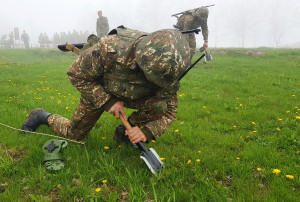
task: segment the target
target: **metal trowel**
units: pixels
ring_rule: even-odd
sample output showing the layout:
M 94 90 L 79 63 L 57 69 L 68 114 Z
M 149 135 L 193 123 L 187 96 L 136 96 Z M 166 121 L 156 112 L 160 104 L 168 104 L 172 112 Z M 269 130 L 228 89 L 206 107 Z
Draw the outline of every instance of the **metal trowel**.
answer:
M 163 162 L 161 161 L 159 156 L 153 148 L 151 148 L 148 150 L 142 142 L 139 142 L 135 145 L 137 145 L 140 150 L 141 150 L 142 154 L 139 158 L 143 159 L 146 164 L 149 168 L 152 173 L 156 176 L 164 166 L 163 167 Z M 130 130 L 131 128 L 131 126 L 128 121 L 125 120 L 121 114 L 120 119 L 124 126 L 125 126 L 126 130 Z

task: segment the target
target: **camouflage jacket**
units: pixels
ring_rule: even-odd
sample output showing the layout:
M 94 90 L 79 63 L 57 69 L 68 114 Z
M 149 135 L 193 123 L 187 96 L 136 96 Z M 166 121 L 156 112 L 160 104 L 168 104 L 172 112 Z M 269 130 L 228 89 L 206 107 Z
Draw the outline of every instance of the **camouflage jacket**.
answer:
M 179 18 L 176 25 L 178 27 L 183 31 L 195 29 L 201 27 L 201 29 L 203 37 L 204 40 L 208 40 L 208 30 L 207 19 L 203 19 L 199 16 L 197 14 L 194 9 L 189 12 L 187 12 L 179 17 Z
M 106 17 L 102 16 L 102 17 L 97 19 L 96 28 L 97 33 L 104 33 L 106 35 L 108 33 L 109 29 L 108 19 Z
M 70 67 L 67 73 L 72 84 L 75 87 L 80 91 L 82 96 L 91 101 L 97 107 L 101 107 L 108 104 L 112 106 L 115 102 L 119 100 L 125 103 L 131 103 L 140 100 L 152 100 L 147 104 L 151 105 L 153 103 L 155 110 L 158 114 L 158 119 L 144 124 L 142 130 L 146 135 L 148 140 L 154 139 L 160 137 L 164 132 L 169 124 L 176 119 L 177 107 L 177 93 L 179 86 L 174 89 L 164 89 L 148 81 L 141 69 L 137 65 L 135 57 L 135 49 L 136 45 L 142 37 L 147 35 L 147 33 L 120 27 L 111 31 L 107 36 L 103 37 L 93 46 L 83 51 Z M 131 104 L 131 108 L 136 108 Z

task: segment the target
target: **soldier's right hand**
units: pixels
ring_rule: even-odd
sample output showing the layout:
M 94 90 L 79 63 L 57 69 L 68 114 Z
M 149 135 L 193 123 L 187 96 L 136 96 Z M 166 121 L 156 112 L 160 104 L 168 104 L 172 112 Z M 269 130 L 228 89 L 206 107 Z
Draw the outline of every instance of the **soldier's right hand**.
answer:
M 108 112 L 114 116 L 118 119 L 120 119 L 120 113 L 124 118 L 126 121 L 127 119 L 127 117 L 124 110 L 123 102 L 119 101 L 117 102 L 110 108 Z

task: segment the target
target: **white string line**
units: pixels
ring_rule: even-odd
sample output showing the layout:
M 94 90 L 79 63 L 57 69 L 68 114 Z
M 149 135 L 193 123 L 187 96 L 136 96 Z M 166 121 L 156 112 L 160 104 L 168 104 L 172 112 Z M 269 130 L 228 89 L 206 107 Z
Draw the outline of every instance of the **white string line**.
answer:
M 15 128 L 7 125 L 0 122 L 0 125 L 4 126 L 8 128 L 23 132 L 27 133 L 38 134 L 46 136 L 48 136 L 61 139 L 71 141 L 69 142 L 73 142 L 79 144 L 85 145 L 86 143 L 87 142 L 78 141 L 62 137 L 49 134 L 44 133 L 40 133 L 31 131 L 27 131 Z

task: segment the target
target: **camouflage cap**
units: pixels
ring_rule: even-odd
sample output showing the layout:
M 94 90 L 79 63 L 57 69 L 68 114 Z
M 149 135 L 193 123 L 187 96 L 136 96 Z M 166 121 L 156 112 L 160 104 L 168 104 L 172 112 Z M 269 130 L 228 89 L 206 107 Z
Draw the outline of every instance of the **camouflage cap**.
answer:
M 208 17 L 209 11 L 207 7 L 203 6 L 201 7 L 200 8 L 196 10 L 195 14 L 197 17 L 207 19 Z
M 149 80 L 159 86 L 165 88 L 172 87 L 178 83 L 178 79 L 185 71 L 188 67 L 190 59 L 190 55 L 188 43 L 184 36 L 178 31 L 170 29 L 163 29 L 165 30 L 160 30 L 142 38 L 138 43 L 136 49 L 136 60 L 139 66 L 143 71 L 147 78 Z

